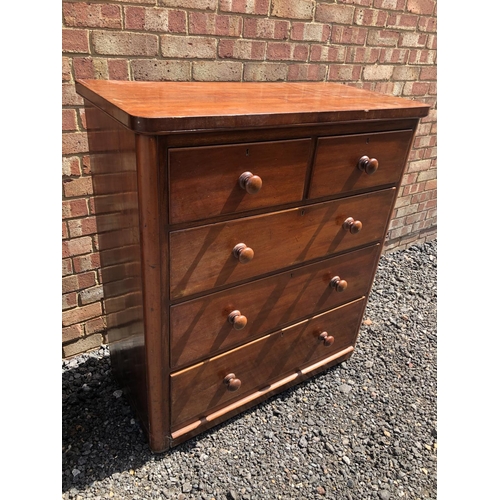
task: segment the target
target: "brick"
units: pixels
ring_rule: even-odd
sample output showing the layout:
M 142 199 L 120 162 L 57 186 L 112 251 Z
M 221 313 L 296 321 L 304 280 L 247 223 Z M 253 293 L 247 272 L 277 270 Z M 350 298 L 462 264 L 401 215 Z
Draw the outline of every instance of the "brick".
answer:
M 283 63 L 245 63 L 243 77 L 244 81 L 285 81 L 287 74 L 287 65 Z
M 62 278 L 62 292 L 65 294 L 87 288 L 95 286 L 96 284 L 95 272 L 86 272 L 85 273 L 68 276 Z
M 427 94 L 429 90 L 429 83 L 425 82 L 408 82 L 404 84 L 403 95 L 406 96 L 421 96 Z
M 131 6 L 125 8 L 125 29 L 141 30 L 166 33 L 164 32 L 186 33 L 186 23 L 187 17 L 185 11 L 173 10 L 162 8 L 140 7 Z
M 83 336 L 84 332 L 82 325 L 76 324 L 62 329 L 62 341 L 63 343 L 70 342 L 82 336 Z
M 385 49 L 380 49 L 378 60 L 378 62 L 382 64 L 386 63 L 399 64 L 406 64 L 408 60 L 409 56 L 409 49 L 399 49 L 391 48 L 387 49 L 383 48 Z M 396 78 L 393 76 L 394 80 Z
M 277 20 L 266 18 L 244 18 L 243 36 L 246 38 L 271 39 L 287 39 L 290 27 L 290 21 Z
M 219 15 L 202 12 L 191 12 L 189 15 L 189 34 L 203 34 L 223 36 L 230 36 L 237 37 L 241 36 L 243 28 L 243 20 L 241 16 Z
M 324 81 L 327 70 L 327 66 L 322 64 L 292 64 L 288 66 L 288 72 L 287 81 Z
M 68 57 L 62 57 L 62 82 L 70 82 L 72 79 L 72 73 L 71 75 L 72 68 L 71 59 Z
M 306 61 L 308 56 L 308 46 L 303 44 L 298 44 L 282 42 L 268 42 L 266 55 L 266 59 L 271 61 L 282 60 L 299 60 Z
M 292 2 L 288 0 L 272 0 L 271 5 L 271 16 L 283 18 L 303 19 L 312 20 L 315 1 L 313 0 L 295 0 Z
M 425 182 L 425 188 L 423 188 L 427 191 L 432 191 L 435 193 L 437 189 L 437 179 L 433 179 L 435 180 L 430 180 Z
M 401 33 L 400 46 L 405 47 L 425 47 L 427 40 L 428 35 L 424 34 L 416 33 Z
M 87 201 L 84 199 L 78 199 L 74 200 L 62 201 L 62 217 L 66 219 L 88 215 L 89 211 L 88 210 Z
M 70 154 L 83 153 L 88 152 L 87 134 L 83 132 L 72 132 L 68 133 L 64 133 L 62 136 L 62 153 L 66 155 Z
M 76 79 L 108 79 L 108 67 L 106 59 L 94 57 L 74 57 L 73 62 L 74 70 Z
M 84 104 L 83 98 L 76 93 L 75 86 L 73 83 L 62 84 L 62 106 L 76 106 Z
M 310 41 L 325 42 L 329 39 L 331 30 L 330 26 L 326 24 L 312 23 L 293 23 L 292 26 L 290 39 L 295 40 L 299 40 Z
M 418 25 L 418 29 L 425 32 L 436 33 L 437 29 L 437 19 L 434 17 L 430 18 L 422 16 L 419 19 Z
M 156 35 L 151 34 L 104 31 L 93 31 L 91 36 L 92 44 L 96 53 L 102 55 L 116 55 L 139 56 L 156 56 L 158 52 L 158 40 Z
M 406 8 L 405 7 L 406 0 L 374 0 L 373 7 L 376 8 L 380 8 L 390 10 L 398 10 L 402 11 Z
M 384 27 L 388 17 L 387 13 L 383 11 L 372 9 L 364 9 L 356 8 L 354 15 L 354 24 L 364 26 L 377 26 Z
M 437 36 L 433 35 L 429 35 L 427 36 L 427 40 L 426 47 L 429 49 L 436 50 L 437 48 Z
M 389 230 L 392 230 L 403 226 L 405 218 L 403 217 L 400 218 L 392 219 L 390 223 Z
M 371 46 L 376 46 L 385 47 L 390 46 L 395 47 L 399 44 L 400 34 L 398 31 L 384 30 L 371 30 L 368 34 L 367 40 L 367 44 Z
M 346 55 L 346 48 L 339 46 L 334 47 L 323 45 L 312 45 L 310 51 L 310 61 L 331 62 L 344 62 Z
M 258 41 L 238 40 L 220 40 L 219 45 L 219 56 L 223 58 L 228 58 L 258 60 L 263 60 L 265 56 L 266 43 Z
M 62 175 L 67 176 L 80 176 L 81 174 L 80 163 L 80 159 L 77 157 L 63 157 L 62 160 Z
M 417 172 L 419 172 L 430 169 L 430 162 L 429 158 L 424 160 L 416 161 L 410 163 L 408 169 L 408 173 Z
M 239 13 L 253 14 L 262 15 L 267 15 L 269 11 L 270 0 L 220 0 L 220 10 L 225 11 Z
M 410 64 L 422 64 L 420 65 L 429 64 L 434 64 L 435 61 L 436 51 L 428 50 L 410 50 L 408 62 Z
M 346 62 L 353 63 L 370 63 L 372 64 L 379 61 L 380 57 L 381 49 L 376 48 L 362 47 L 348 47 L 346 55 Z M 361 70 L 361 66 L 358 68 Z
M 411 203 L 423 203 L 432 199 L 432 193 L 429 191 L 426 192 L 418 193 L 412 196 Z M 425 183 L 421 183 L 419 184 L 423 184 Z
M 414 224 L 420 222 L 424 220 L 426 216 L 425 212 L 420 212 L 409 216 L 405 218 L 405 224 L 408 225 Z M 412 227 L 412 231 L 413 233 L 413 229 Z
M 73 269 L 72 262 L 70 258 L 68 258 L 62 260 L 62 275 L 63 277 L 69 275 L 73 273 Z
M 378 65 L 372 65 L 370 66 L 366 66 L 363 71 L 363 76 L 365 80 L 389 80 L 392 76 L 394 70 L 394 66 Z
M 172 61 L 144 59 L 131 60 L 131 70 L 134 80 L 141 81 L 185 81 L 190 80 L 191 70 L 191 64 L 187 61 Z
M 67 223 L 63 221 L 62 224 L 62 239 L 66 239 L 69 238 L 69 232 L 68 228 Z
M 72 197 L 79 197 L 92 194 L 93 192 L 92 181 L 92 177 L 79 177 L 81 178 L 68 180 L 63 182 L 64 195 L 69 198 Z
M 394 92 L 394 84 L 391 80 L 387 82 L 375 82 L 374 91 L 382 94 L 389 95 L 395 95 Z
M 122 28 L 121 17 L 121 12 L 119 6 L 110 4 L 93 4 L 80 2 L 70 3 L 63 3 L 63 18 L 66 26 L 77 27 L 118 28 Z
M 429 15 L 433 14 L 436 4 L 436 0 L 407 0 L 407 10 L 413 13 L 423 15 Z
M 69 234 L 72 238 L 77 237 L 89 235 L 97 233 L 96 220 L 95 216 L 79 219 L 75 219 L 68 221 Z
M 328 78 L 329 81 L 355 81 L 360 79 L 362 67 L 355 65 L 347 65 L 343 64 L 341 65 L 331 65 L 329 69 L 329 73 Z
M 164 57 L 185 58 L 199 58 L 214 59 L 216 56 L 216 38 L 183 36 L 167 35 L 160 36 L 161 52 Z
M 92 251 L 92 239 L 89 235 L 84 237 L 63 241 L 63 249 L 62 254 L 63 258 L 71 257 L 77 255 L 89 253 Z
M 63 52 L 76 53 L 89 53 L 90 51 L 88 31 L 79 29 L 62 29 L 62 48 Z
M 65 131 L 74 131 L 77 129 L 76 112 L 75 110 L 71 109 L 63 109 L 62 112 L 62 130 Z
M 332 28 L 331 40 L 331 44 L 364 45 L 367 39 L 368 32 L 367 28 L 352 27 L 342 26 L 336 26 Z
M 217 0 L 159 0 L 157 4 L 162 5 L 169 7 L 176 7 L 192 9 L 206 10 L 210 10 L 214 11 L 217 6 Z M 150 2 L 155 4 L 155 1 Z
M 72 261 L 74 269 L 76 273 L 81 273 L 92 270 L 98 269 L 100 266 L 100 257 L 98 253 L 91 253 L 86 255 L 75 257 L 73 257 Z
M 124 59 L 108 59 L 107 64 L 108 62 L 108 71 L 109 79 L 116 80 L 129 80 L 128 60 Z
M 223 61 L 194 61 L 192 67 L 193 80 L 198 81 L 241 81 L 243 72 L 243 64 L 239 62 Z
M 420 67 L 416 66 L 395 66 L 393 74 L 393 80 L 404 80 L 406 81 L 411 80 L 418 80 L 420 76 Z
M 80 291 L 79 296 L 80 304 L 85 305 L 99 301 L 103 298 L 103 288 L 101 284 L 97 286 L 93 287 Z
M 352 25 L 354 21 L 354 16 L 355 8 L 351 6 L 346 5 L 328 4 L 322 4 L 317 4 L 315 17 L 316 21 L 331 23 Z
M 392 14 L 388 16 L 386 23 L 386 27 L 389 29 L 393 28 L 400 30 L 405 30 L 415 32 L 417 28 L 419 17 L 415 15 L 407 14 Z
M 105 321 L 103 317 L 99 317 L 88 321 L 84 323 L 85 332 L 88 336 L 89 335 L 99 332 L 104 332 L 106 329 L 106 325 Z
M 93 303 L 85 306 L 79 307 L 66 311 L 62 312 L 62 320 L 63 326 L 69 326 L 76 323 L 80 323 L 84 321 L 102 315 L 102 310 L 101 303 L 99 302 L 97 303 Z
M 62 354 L 64 358 L 66 358 L 80 354 L 89 351 L 98 347 L 102 344 L 102 338 L 101 334 L 97 333 L 88 337 L 84 337 L 74 342 L 67 344 L 63 345 L 62 350 Z
M 63 294 L 62 297 L 62 310 L 66 310 L 77 306 L 77 297 L 78 297 L 76 292 L 70 292 L 72 293 Z
M 418 182 L 424 182 L 430 180 L 436 179 L 437 178 L 437 174 L 436 169 L 429 169 L 431 170 L 421 171 L 418 175 Z

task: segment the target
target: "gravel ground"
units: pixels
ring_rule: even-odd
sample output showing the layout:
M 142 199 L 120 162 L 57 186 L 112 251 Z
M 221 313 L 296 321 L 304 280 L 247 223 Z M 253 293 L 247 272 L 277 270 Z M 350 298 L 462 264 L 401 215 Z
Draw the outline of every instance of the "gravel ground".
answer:
M 245 412 L 166 453 L 152 454 L 127 402 L 111 376 L 107 347 L 62 362 L 63 411 L 62 416 L 62 499 L 69 499 L 257 499 L 424 499 L 437 497 L 437 355 L 436 303 L 437 240 L 388 254 L 381 259 L 355 351 L 351 359 Z

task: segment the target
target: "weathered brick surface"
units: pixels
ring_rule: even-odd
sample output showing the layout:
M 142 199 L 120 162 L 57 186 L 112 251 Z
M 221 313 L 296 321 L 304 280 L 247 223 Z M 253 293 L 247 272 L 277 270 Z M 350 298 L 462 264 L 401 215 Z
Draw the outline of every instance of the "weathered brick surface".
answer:
M 424 118 L 418 128 L 387 236 L 385 250 L 391 250 L 436 237 L 437 168 L 437 24 L 435 0 L 97 0 L 90 1 L 65 0 L 62 5 L 62 204 L 63 355 L 69 356 L 97 346 L 106 339 L 106 327 L 102 312 L 102 286 L 100 280 L 100 259 L 94 214 L 94 204 L 83 99 L 75 93 L 75 79 L 93 79 L 182 81 L 330 81 L 427 102 L 432 108 L 428 117 Z

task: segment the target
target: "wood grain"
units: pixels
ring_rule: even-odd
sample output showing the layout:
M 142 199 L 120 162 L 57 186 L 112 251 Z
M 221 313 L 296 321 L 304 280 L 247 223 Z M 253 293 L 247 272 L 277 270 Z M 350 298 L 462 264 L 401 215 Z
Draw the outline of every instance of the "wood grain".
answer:
M 170 223 L 177 223 L 208 218 L 222 214 L 237 213 L 263 207 L 271 207 L 301 200 L 306 178 L 306 169 L 312 146 L 310 139 L 297 140 L 188 148 L 174 148 L 169 150 L 170 208 Z M 262 179 L 262 187 L 257 193 L 249 194 L 239 184 L 240 175 L 248 170 Z
M 371 280 L 380 252 L 379 244 L 328 259 L 315 264 L 303 266 L 290 272 L 281 273 L 176 305 L 171 308 L 170 351 L 172 369 L 176 369 L 242 344 L 284 326 L 358 298 L 368 293 Z M 240 311 L 247 319 L 246 327 L 236 332 L 228 320 L 228 315 L 235 310 Z M 348 282 L 346 290 L 340 293 L 329 287 L 330 280 L 338 275 Z
M 430 108 L 427 104 L 364 90 L 345 85 L 326 82 L 279 83 L 275 82 L 140 82 L 97 80 L 78 80 L 75 87 L 78 93 L 136 132 L 149 133 L 164 133 L 189 130 L 281 126 L 356 120 L 390 119 L 425 116 Z
M 320 359 L 325 358 L 355 343 L 357 329 L 363 310 L 363 298 L 348 304 L 257 340 L 241 347 L 171 375 L 172 426 L 174 429 L 214 410 L 270 384 Z M 223 380 L 230 373 L 234 373 L 241 382 L 241 387 L 237 392 L 228 391 Z M 318 336 L 325 330 L 335 337 L 335 342 L 327 348 Z
M 178 299 L 196 293 L 255 277 L 294 265 L 332 255 L 341 251 L 380 241 L 385 237 L 384 231 L 396 190 L 392 188 L 376 192 L 254 217 L 246 218 L 170 233 L 171 299 Z M 251 262 L 241 265 L 232 254 L 232 250 L 240 242 L 252 247 L 255 255 Z M 350 234 L 341 227 L 348 216 L 353 216 L 363 222 L 363 230 L 356 234 Z
M 311 183 L 308 198 L 317 198 L 332 195 L 339 193 L 345 194 L 357 190 L 398 183 L 403 171 L 413 135 L 413 130 L 389 132 L 329 137 L 319 137 L 318 142 L 316 156 L 312 171 Z M 364 155 L 376 158 L 379 166 L 375 174 L 369 175 L 357 168 L 358 160 Z

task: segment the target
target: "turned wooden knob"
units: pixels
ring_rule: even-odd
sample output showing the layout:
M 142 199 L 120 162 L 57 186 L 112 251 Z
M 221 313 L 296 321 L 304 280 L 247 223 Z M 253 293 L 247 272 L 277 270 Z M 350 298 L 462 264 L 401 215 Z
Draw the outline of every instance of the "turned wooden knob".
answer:
M 254 255 L 254 251 L 249 247 L 248 247 L 243 243 L 238 243 L 233 249 L 233 255 L 238 259 L 240 263 L 244 264 L 249 262 L 253 259 Z
M 243 315 L 242 316 L 239 310 L 233 310 L 228 316 L 228 322 L 232 325 L 235 330 L 240 330 L 244 328 L 246 326 L 247 322 L 247 318 Z
M 325 331 L 321 333 L 319 337 L 323 342 L 325 346 L 331 346 L 334 342 L 334 337 L 330 335 Z
M 348 230 L 351 234 L 355 234 L 359 232 L 362 228 L 362 222 L 358 220 L 354 220 L 354 218 L 350 217 L 349 217 L 344 221 L 343 226 L 343 230 Z
M 343 292 L 347 287 L 347 281 L 340 279 L 340 277 L 338 276 L 333 277 L 330 282 L 330 287 L 334 289 L 338 292 Z
M 262 184 L 262 180 L 258 175 L 254 175 L 250 172 L 245 172 L 239 176 L 239 183 L 241 188 L 246 190 L 247 193 L 251 194 L 255 194 L 261 190 Z
M 241 384 L 241 380 L 237 379 L 234 373 L 230 373 L 224 378 L 224 382 L 227 386 L 227 390 L 232 392 L 236 391 L 240 388 Z
M 358 161 L 357 165 L 360 170 L 365 172 L 367 175 L 371 175 L 375 173 L 377 171 L 378 167 L 378 160 L 375 158 L 370 158 L 367 156 L 362 156 Z

